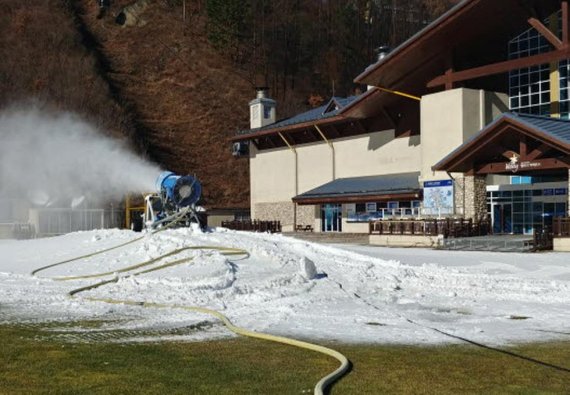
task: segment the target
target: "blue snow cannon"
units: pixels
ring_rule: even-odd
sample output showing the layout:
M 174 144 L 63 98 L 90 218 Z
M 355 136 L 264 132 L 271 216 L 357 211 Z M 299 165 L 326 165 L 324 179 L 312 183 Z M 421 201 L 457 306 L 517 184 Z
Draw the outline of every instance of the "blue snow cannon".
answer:
M 181 176 L 169 171 L 165 171 L 159 175 L 156 181 L 156 188 L 159 194 L 169 203 L 173 205 L 177 208 L 182 208 L 194 205 L 200 200 L 202 189 L 200 182 L 194 177 L 189 175 Z

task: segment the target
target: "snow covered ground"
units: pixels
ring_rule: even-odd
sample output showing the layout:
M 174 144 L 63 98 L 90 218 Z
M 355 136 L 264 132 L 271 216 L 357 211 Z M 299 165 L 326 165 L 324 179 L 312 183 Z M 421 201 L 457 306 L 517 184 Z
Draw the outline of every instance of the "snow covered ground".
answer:
M 0 322 L 98 319 L 108 321 L 108 328 L 132 329 L 185 327 L 215 320 L 207 316 L 178 309 L 156 309 L 88 301 L 86 297 L 103 298 L 208 307 L 223 312 L 237 325 L 253 330 L 321 341 L 372 343 L 435 344 L 457 341 L 432 329 L 491 345 L 570 338 L 570 253 L 518 254 L 468 252 L 445 252 L 421 249 L 393 249 L 350 245 L 334 246 L 315 244 L 278 235 L 241 233 L 223 230 L 205 233 L 182 228 L 150 235 L 135 243 L 100 255 L 48 269 L 32 277 L 31 272 L 40 267 L 119 244 L 139 236 L 129 231 L 110 230 L 74 233 L 58 237 L 26 241 L 0 240 Z M 249 251 L 249 257 L 225 256 L 216 251 L 188 250 L 155 263 L 154 266 L 185 257 L 193 257 L 192 261 L 133 277 L 128 275 L 141 269 L 117 274 L 120 280 L 71 298 L 66 295 L 70 290 L 99 282 L 102 278 L 56 281 L 56 277 L 111 272 L 159 256 L 181 247 L 208 245 L 239 248 Z M 218 322 L 186 337 L 197 340 L 231 335 Z M 310 274 L 311 261 L 316 266 L 317 275 Z

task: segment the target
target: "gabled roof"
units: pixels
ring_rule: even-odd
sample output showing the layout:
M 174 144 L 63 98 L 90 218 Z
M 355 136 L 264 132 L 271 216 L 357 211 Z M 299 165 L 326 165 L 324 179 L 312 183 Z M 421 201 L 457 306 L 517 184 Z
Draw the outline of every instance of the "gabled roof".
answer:
M 309 122 L 316 122 L 324 119 L 333 117 L 339 114 L 343 108 L 347 106 L 358 98 L 358 96 L 351 96 L 346 98 L 338 97 L 332 97 L 327 104 L 297 115 L 279 121 L 270 125 L 264 127 L 242 131 L 238 134 L 256 134 L 262 132 L 270 131 L 275 129 L 279 129 Z
M 429 25 L 399 46 L 380 61 L 370 66 L 354 80 L 358 83 L 381 86 L 393 89 L 407 80 L 414 79 L 422 80 L 424 90 L 428 81 L 435 76 L 443 74 L 449 66 L 450 53 L 452 54 L 456 68 L 461 69 L 488 64 L 494 61 L 505 59 L 506 43 L 517 34 L 529 28 L 528 18 L 533 17 L 543 19 L 560 9 L 561 0 L 463 0 Z M 411 92 L 419 96 L 425 92 Z
M 536 131 L 543 133 L 546 136 L 565 144 L 570 148 L 570 120 L 557 118 L 538 116 L 510 113 L 508 113 L 503 116 L 510 119 L 515 120 L 523 124 Z
M 293 201 L 302 204 L 309 204 L 333 202 L 348 202 L 392 199 L 398 196 L 407 195 L 403 198 L 418 198 L 421 191 L 419 180 L 420 172 L 413 172 L 411 173 L 404 173 L 387 175 L 349 178 L 340 178 L 325 184 L 314 189 L 294 197 Z
M 505 113 L 496 119 L 490 124 L 482 130 L 473 136 L 431 168 L 435 171 L 463 171 L 462 167 L 462 163 L 466 163 L 469 158 L 477 154 L 485 144 L 488 144 L 491 138 L 508 132 L 513 130 L 533 138 L 557 150 L 566 155 L 570 155 L 570 120 L 539 116 L 513 113 Z

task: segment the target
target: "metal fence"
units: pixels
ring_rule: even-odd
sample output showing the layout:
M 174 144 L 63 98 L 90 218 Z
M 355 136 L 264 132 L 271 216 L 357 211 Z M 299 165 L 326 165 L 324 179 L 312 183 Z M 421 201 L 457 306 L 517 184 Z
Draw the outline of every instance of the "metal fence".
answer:
M 233 230 L 248 231 L 255 232 L 259 232 L 280 233 L 282 230 L 280 221 L 260 221 L 256 220 L 252 221 L 239 221 L 235 220 L 233 221 L 223 221 L 221 225 L 225 228 Z
M 570 238 L 570 218 L 569 218 L 558 217 L 553 219 L 553 237 L 556 238 Z
M 456 220 L 450 219 L 436 219 L 432 220 L 398 220 L 394 221 L 388 220 L 369 222 L 369 234 L 394 235 L 437 236 L 442 234 L 445 238 L 454 237 L 468 237 L 489 235 L 491 227 L 489 221 L 477 221 L 461 219 Z
M 123 210 L 99 209 L 80 209 L 48 208 L 30 209 L 30 220 L 35 224 L 37 235 L 41 237 L 58 235 L 72 232 L 98 229 L 119 228 L 124 227 L 125 214 Z

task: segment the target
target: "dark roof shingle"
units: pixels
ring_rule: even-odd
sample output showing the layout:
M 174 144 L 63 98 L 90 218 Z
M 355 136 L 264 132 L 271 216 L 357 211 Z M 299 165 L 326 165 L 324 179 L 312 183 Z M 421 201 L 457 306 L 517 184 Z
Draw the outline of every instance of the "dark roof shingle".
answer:
M 351 96 L 346 98 L 336 97 L 332 97 L 330 101 L 326 104 L 308 111 L 279 121 L 261 128 L 243 130 L 238 132 L 240 134 L 249 134 L 259 132 L 268 131 L 274 129 L 285 127 L 312 121 L 316 121 L 332 117 L 338 115 L 342 109 L 357 99 L 359 96 Z M 330 107 L 332 110 L 327 112 Z
M 391 194 L 416 193 L 420 190 L 419 178 L 420 172 L 413 172 L 411 173 L 404 173 L 385 175 L 348 178 L 341 178 L 330 182 L 299 195 L 294 199 L 318 198 L 347 196 L 386 195 Z

